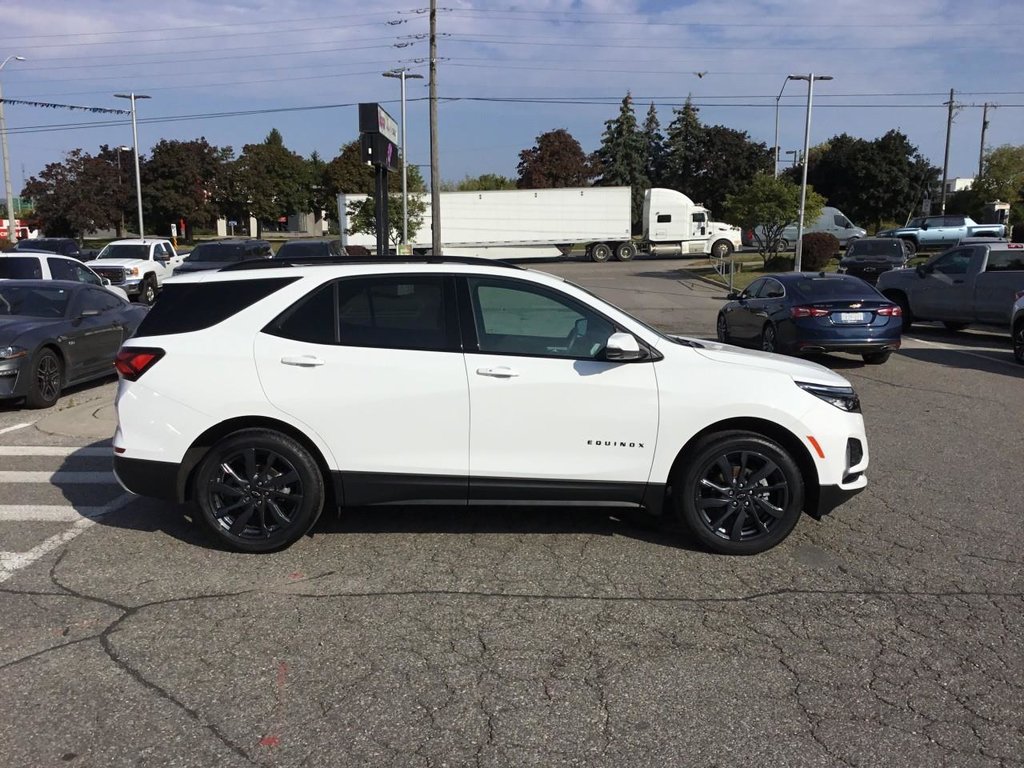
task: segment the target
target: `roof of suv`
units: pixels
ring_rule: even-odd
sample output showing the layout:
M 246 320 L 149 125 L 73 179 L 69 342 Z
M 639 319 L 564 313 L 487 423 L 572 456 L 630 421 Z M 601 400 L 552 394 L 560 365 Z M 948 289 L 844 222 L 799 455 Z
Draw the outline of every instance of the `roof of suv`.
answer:
M 161 238 L 147 237 L 143 239 L 139 238 L 129 239 L 124 239 L 111 241 L 108 245 L 146 245 L 159 242 L 164 243 L 170 243 L 170 240 L 166 238 Z

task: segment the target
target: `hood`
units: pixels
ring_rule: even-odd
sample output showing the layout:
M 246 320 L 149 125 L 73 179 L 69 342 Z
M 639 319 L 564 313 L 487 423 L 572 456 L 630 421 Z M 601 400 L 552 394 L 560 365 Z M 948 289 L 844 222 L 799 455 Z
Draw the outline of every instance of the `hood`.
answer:
M 712 231 L 720 232 L 741 233 L 741 228 L 725 223 L 711 221 L 709 225 Z
M 137 266 L 150 262 L 146 259 L 120 258 L 103 258 L 101 259 L 93 259 L 89 261 L 89 266 L 94 269 L 105 267 L 130 267 Z
M 721 343 L 720 342 L 678 337 L 694 343 L 696 352 L 706 358 L 717 362 L 785 374 L 797 381 L 827 385 L 849 387 L 851 383 L 843 377 L 822 365 L 802 359 L 756 350 L 751 350 Z
M 185 261 L 174 268 L 174 274 L 202 271 L 217 270 L 232 264 L 239 263 L 236 261 L 222 261 L 224 262 L 211 261 L 193 262 Z
M 0 317 L 0 347 L 4 347 L 15 342 L 17 338 L 28 332 L 43 326 L 61 323 L 63 319 L 36 318 L 21 316 Z

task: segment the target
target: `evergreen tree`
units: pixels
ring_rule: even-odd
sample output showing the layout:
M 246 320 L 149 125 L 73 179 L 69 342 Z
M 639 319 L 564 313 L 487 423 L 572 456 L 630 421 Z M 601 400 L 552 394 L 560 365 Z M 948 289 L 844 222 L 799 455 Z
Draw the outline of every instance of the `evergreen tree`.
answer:
M 666 157 L 666 147 L 665 138 L 661 129 L 654 103 L 652 102 L 649 107 L 643 128 L 643 134 L 646 157 L 646 174 L 649 186 L 654 187 L 663 186 L 664 180 Z
M 703 174 L 703 141 L 704 129 L 698 117 L 699 110 L 693 104 L 689 96 L 683 107 L 674 111 L 674 118 L 669 126 L 666 147 L 666 165 L 664 179 L 665 185 L 689 195 L 697 179 Z
M 648 177 L 646 172 L 647 158 L 644 134 L 639 130 L 633 107 L 631 95 L 627 92 L 621 104 L 619 115 L 615 119 L 606 121 L 601 145 L 595 153 L 595 163 L 601 174 L 596 183 L 602 186 L 630 186 L 632 193 L 632 220 L 635 224 L 641 220 L 644 192 L 648 184 Z

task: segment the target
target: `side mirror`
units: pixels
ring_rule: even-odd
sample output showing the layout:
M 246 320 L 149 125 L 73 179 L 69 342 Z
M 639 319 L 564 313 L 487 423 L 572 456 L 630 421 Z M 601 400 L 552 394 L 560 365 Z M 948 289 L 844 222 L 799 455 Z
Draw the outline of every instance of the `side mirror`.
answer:
M 104 286 L 109 286 L 111 285 L 111 281 L 107 278 L 103 277 L 105 278 L 101 278 L 101 284 Z
M 736 291 L 732 291 L 726 295 L 726 300 L 738 300 L 740 297 L 740 293 Z
M 932 273 L 934 269 L 931 265 L 925 264 L 921 264 L 914 268 L 919 277 L 924 277 L 927 275 Z
M 921 229 L 926 231 L 929 227 L 929 223 L 927 221 L 923 221 L 921 225 Z
M 620 362 L 640 359 L 643 355 L 639 344 L 637 340 L 633 335 L 628 333 L 616 332 L 610 336 L 605 346 L 604 354 L 605 360 Z

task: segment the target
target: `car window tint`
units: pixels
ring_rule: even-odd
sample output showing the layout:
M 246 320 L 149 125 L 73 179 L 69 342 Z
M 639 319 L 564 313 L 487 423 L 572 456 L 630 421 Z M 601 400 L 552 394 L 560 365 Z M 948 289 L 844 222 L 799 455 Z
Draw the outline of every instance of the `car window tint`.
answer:
M 47 263 L 52 279 L 78 281 L 78 276 L 77 271 L 73 263 L 60 258 L 47 258 Z
M 1002 271 L 1019 271 L 1024 270 L 1024 249 L 1004 250 L 996 250 L 994 249 L 989 252 L 988 259 L 985 271 L 989 272 Z
M 337 344 L 337 328 L 335 288 L 333 283 L 315 291 L 287 310 L 265 330 L 274 335 L 315 344 Z
M 54 288 L 28 287 L 12 282 L 7 284 L 0 284 L 0 315 L 12 315 L 54 319 L 63 317 L 70 297 L 70 291 L 63 288 Z
M 949 252 L 941 256 L 932 264 L 934 271 L 947 275 L 959 275 L 966 274 L 971 260 L 971 252 L 967 249 L 959 249 Z
M 101 278 L 89 269 L 79 264 L 74 264 L 76 279 L 81 282 L 97 285 L 102 285 L 102 281 Z
M 758 295 L 759 298 L 781 298 L 785 296 L 785 290 L 783 286 L 779 281 L 772 279 L 766 279 Z
M 298 277 L 267 278 L 231 281 L 213 281 L 205 283 L 168 283 L 161 289 L 156 302 L 146 315 L 136 333 L 136 337 L 167 335 L 201 330 L 217 324 L 300 278 Z
M 121 307 L 123 303 L 121 299 L 106 290 L 90 287 L 81 291 L 76 306 L 76 310 L 78 315 L 87 310 L 105 313 Z
M 882 297 L 877 291 L 862 280 L 852 277 L 806 277 L 789 284 L 807 301 L 820 301 L 854 299 L 877 299 Z
M 741 298 L 753 298 L 757 296 L 759 291 L 763 287 L 765 280 L 762 278 L 755 281 L 746 288 L 741 294 Z
M 946 216 L 943 220 L 944 226 L 951 227 L 957 227 L 965 225 L 965 220 L 963 216 Z
M 427 350 L 444 350 L 449 348 L 444 295 L 444 277 L 431 275 L 427 276 L 381 276 L 338 281 L 337 287 L 338 337 L 340 344 L 350 346 Z
M 0 278 L 13 279 L 41 279 L 43 275 L 40 261 L 37 257 L 25 256 L 2 256 L 0 260 Z
M 564 297 L 557 297 L 539 287 L 507 281 L 470 278 L 469 283 L 477 329 L 479 351 L 483 353 L 528 355 L 542 357 L 568 357 L 578 359 L 593 359 L 603 350 L 608 339 L 615 330 L 614 325 L 603 317 Z

